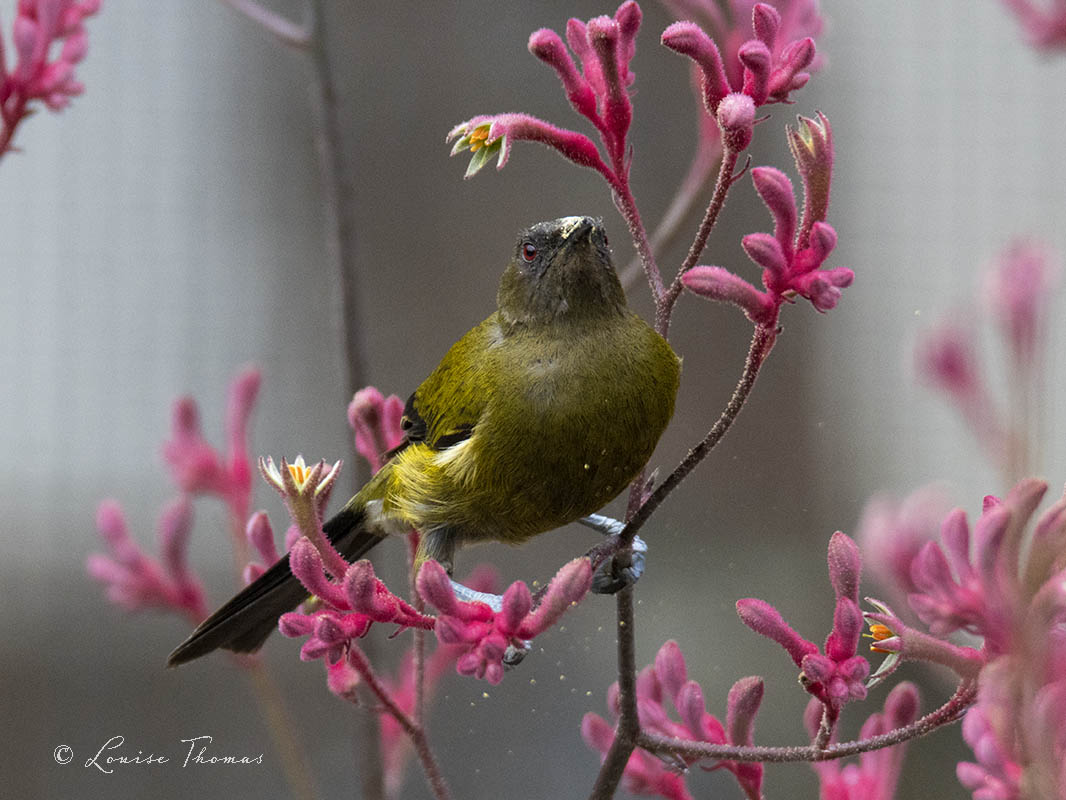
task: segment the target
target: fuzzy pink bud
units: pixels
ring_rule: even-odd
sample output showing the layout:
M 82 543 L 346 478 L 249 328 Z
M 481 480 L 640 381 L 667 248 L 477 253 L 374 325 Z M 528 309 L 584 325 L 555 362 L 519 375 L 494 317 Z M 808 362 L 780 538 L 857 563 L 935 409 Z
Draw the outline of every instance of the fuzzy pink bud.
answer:
M 659 683 L 671 701 L 675 701 L 681 688 L 687 680 L 687 670 L 685 660 L 677 641 L 669 640 L 662 645 L 655 658 L 654 674 L 658 677 Z
M 838 530 L 830 539 L 827 557 L 830 579 L 838 598 L 843 597 L 850 599 L 853 603 L 857 604 L 859 600 L 859 583 L 861 572 L 861 556 L 857 545 L 851 538 Z
M 709 36 L 697 25 L 691 22 L 676 22 L 666 28 L 660 40 L 664 46 L 690 58 L 698 65 L 701 71 L 701 85 L 705 106 L 710 114 L 715 115 L 722 99 L 732 91 L 727 78 L 719 50 Z
M 752 745 L 754 741 L 754 722 L 764 694 L 764 685 L 761 677 L 753 676 L 738 680 L 733 686 L 728 694 L 726 725 L 729 741 L 737 745 Z
M 738 600 L 736 604 L 737 612 L 743 622 L 754 631 L 773 640 L 785 648 L 798 667 L 806 655 L 818 652 L 817 646 L 803 638 L 788 625 L 776 608 L 761 600 L 752 598 Z
M 748 282 L 723 267 L 700 265 L 686 272 L 682 279 L 683 285 L 694 293 L 711 300 L 733 304 L 741 308 L 752 322 L 759 324 L 768 323 L 773 313 L 773 302 L 767 294 L 758 290 Z
M 769 84 L 772 61 L 772 55 L 769 49 L 761 40 L 750 40 L 741 45 L 738 51 L 738 57 L 745 68 L 744 73 L 744 82 L 742 91 L 750 96 L 756 105 L 762 105 L 767 101 L 769 94 Z
M 772 52 L 775 45 L 778 31 L 781 24 L 781 16 L 774 7 L 765 3 L 757 3 L 753 8 L 752 16 L 753 30 L 757 38 L 762 41 Z
M 739 152 L 747 148 L 753 137 L 755 118 L 755 105 L 751 97 L 742 93 L 730 93 L 719 103 L 716 116 L 722 132 L 722 141 L 726 148 L 733 152 Z
M 581 114 L 590 118 L 596 118 L 596 98 L 592 87 L 579 71 L 561 39 L 556 32 L 543 27 L 531 34 L 528 45 L 529 52 L 553 68 L 561 80 L 571 105 Z

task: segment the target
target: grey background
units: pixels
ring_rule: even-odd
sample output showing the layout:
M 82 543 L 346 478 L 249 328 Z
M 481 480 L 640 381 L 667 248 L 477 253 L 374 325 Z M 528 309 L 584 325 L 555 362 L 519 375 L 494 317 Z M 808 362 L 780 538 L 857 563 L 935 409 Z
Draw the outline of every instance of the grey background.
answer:
M 199 399 L 208 435 L 219 441 L 226 383 L 242 363 L 259 363 L 265 380 L 253 432 L 254 453 L 334 459 L 348 456 L 335 285 L 326 258 L 307 63 L 217 2 L 110 2 L 90 26 L 91 51 L 79 74 L 89 89 L 61 116 L 41 112 L 18 131 L 23 150 L 0 162 L 0 520 L 0 643 L 1 795 L 15 797 L 283 797 L 279 766 L 245 680 L 220 658 L 165 672 L 163 658 L 188 630 L 180 620 L 148 614 L 130 617 L 109 605 L 82 570 L 86 554 L 99 549 L 92 518 L 101 497 L 119 498 L 140 540 L 153 542 L 156 513 L 172 492 L 160 456 L 173 398 L 188 391 Z M 982 494 L 1005 489 L 951 410 L 911 379 L 908 353 L 922 325 L 974 297 L 979 271 L 1012 235 L 1032 231 L 1063 249 L 1063 62 L 1034 55 L 997 2 L 826 2 L 828 69 L 757 132 L 753 162 L 788 166 L 782 124 L 820 108 L 833 120 L 838 160 L 830 218 L 841 238 L 831 263 L 855 268 L 857 279 L 838 309 L 821 318 L 803 303 L 784 313 L 785 333 L 735 430 L 649 527 L 650 566 L 638 592 L 638 662 L 649 663 L 662 640 L 678 638 L 714 712 L 723 714 L 727 688 L 740 676 L 759 672 L 769 681 L 757 739 L 767 743 L 798 742 L 805 697 L 783 652 L 743 628 L 731 608 L 737 597 L 770 599 L 811 639 L 823 638 L 832 612 L 823 548 L 833 529 L 853 530 L 864 500 L 877 490 L 904 492 L 935 478 L 952 481 L 957 501 L 976 511 Z M 529 31 L 614 10 L 604 3 L 404 4 L 336 3 L 329 22 L 357 195 L 361 307 L 370 382 L 405 397 L 459 335 L 489 312 L 514 232 L 530 222 L 578 212 L 605 216 L 620 263 L 630 258 L 623 228 L 601 181 L 539 148 L 518 144 L 506 169 L 461 181 L 466 157 L 449 160 L 443 136 L 455 123 L 478 113 L 519 109 L 578 128 L 553 75 L 524 50 Z M 449 675 L 433 705 L 430 728 L 456 797 L 578 798 L 588 792 L 598 761 L 579 739 L 580 718 L 589 709 L 605 715 L 604 691 L 613 678 L 612 603 L 593 597 L 538 642 L 540 649 L 498 687 Z M 649 1 L 637 52 L 634 189 L 646 219 L 656 221 L 689 161 L 694 119 L 685 63 L 655 43 L 670 17 Z M 686 296 L 678 307 L 673 342 L 686 361 L 677 415 L 654 460 L 669 470 L 725 404 L 742 363 L 749 331 L 739 314 Z M 297 719 L 322 796 L 352 796 L 358 784 L 354 712 L 325 691 L 321 666 L 297 661 L 298 644 L 275 637 L 266 653 Z M 85 758 L 116 733 L 134 750 L 181 756 L 180 739 L 210 733 L 221 752 L 266 753 L 264 765 L 241 768 L 130 766 L 105 776 L 80 767 Z M 544 537 L 519 551 L 492 545 L 462 555 L 460 566 L 496 562 L 505 580 L 543 578 L 590 543 L 590 533 L 576 529 Z M 914 747 L 902 796 L 964 797 L 950 766 L 964 753 L 955 730 Z M 738 247 L 741 234 L 769 226 L 749 181 L 737 185 L 705 259 L 757 275 Z M 217 601 L 233 588 L 221 509 L 200 500 L 191 558 Z M 816 796 L 808 767 L 770 768 L 767 796 Z M 689 784 L 698 796 L 740 796 L 726 776 L 696 772 Z M 281 527 L 281 504 L 260 484 L 255 497 Z M 1066 472 L 1054 445 L 1041 469 L 1056 484 Z M 386 575 L 400 576 L 400 547 L 376 557 Z M 926 679 L 923 708 L 932 708 L 949 687 Z M 1046 410 L 1051 444 L 1062 429 L 1050 394 Z M 411 772 L 403 796 L 427 797 L 421 776 Z M 57 766 L 51 752 L 62 743 L 74 748 L 74 763 Z M 660 255 L 667 271 L 684 255 L 680 246 Z M 868 708 L 851 711 L 852 726 L 884 698 L 879 689 Z M 637 287 L 632 302 L 647 313 L 646 289 Z M 404 645 L 383 642 L 386 662 Z

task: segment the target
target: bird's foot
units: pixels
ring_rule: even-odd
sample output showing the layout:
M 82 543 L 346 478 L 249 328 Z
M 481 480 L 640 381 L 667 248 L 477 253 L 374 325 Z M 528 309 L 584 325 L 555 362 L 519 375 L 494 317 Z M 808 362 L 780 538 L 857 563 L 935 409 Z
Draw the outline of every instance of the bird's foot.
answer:
M 503 596 L 474 590 L 452 579 L 451 586 L 456 598 L 464 602 L 480 602 L 486 604 L 495 612 L 499 613 L 502 609 Z M 518 665 L 528 653 L 532 643 L 528 641 L 521 641 L 509 645 L 503 657 L 504 667 L 511 668 Z
M 634 583 L 643 575 L 646 563 L 647 544 L 639 537 L 634 537 L 631 550 L 626 552 L 616 552 L 600 564 L 593 576 L 591 591 L 601 594 L 613 594 Z M 580 523 L 599 531 L 605 535 L 617 537 L 624 528 L 624 522 L 602 515 L 594 514 L 580 519 Z

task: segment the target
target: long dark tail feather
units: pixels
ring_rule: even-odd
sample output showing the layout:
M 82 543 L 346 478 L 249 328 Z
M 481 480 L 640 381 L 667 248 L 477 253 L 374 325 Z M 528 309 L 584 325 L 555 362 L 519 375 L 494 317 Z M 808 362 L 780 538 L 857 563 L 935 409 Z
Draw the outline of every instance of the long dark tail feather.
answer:
M 246 587 L 200 624 L 190 636 L 169 655 L 167 666 L 174 667 L 200 657 L 220 648 L 239 653 L 253 652 L 259 649 L 274 630 L 281 615 L 292 610 L 309 596 L 306 589 L 291 572 L 288 553 L 257 579 Z M 324 524 L 323 530 L 340 553 L 351 562 L 359 559 L 383 538 L 362 528 L 363 510 L 346 508 Z

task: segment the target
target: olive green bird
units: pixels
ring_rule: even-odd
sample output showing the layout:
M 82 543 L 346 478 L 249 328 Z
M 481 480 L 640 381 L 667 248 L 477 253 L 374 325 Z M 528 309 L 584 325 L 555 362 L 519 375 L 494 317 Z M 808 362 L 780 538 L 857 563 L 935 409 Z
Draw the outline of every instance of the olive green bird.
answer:
M 499 287 L 498 310 L 454 344 L 437 367 L 407 401 L 402 422 L 405 437 L 377 474 L 323 528 L 329 539 L 347 560 L 357 560 L 388 535 L 416 529 L 422 533 L 417 563 L 435 558 L 451 573 L 454 553 L 461 544 L 491 540 L 515 544 L 593 513 L 622 492 L 646 464 L 671 417 L 679 383 L 680 361 L 666 341 L 627 307 L 625 295 L 614 268 L 602 223 L 589 217 L 568 217 L 532 226 L 520 235 Z M 278 617 L 307 598 L 307 591 L 293 575 L 286 555 L 206 620 L 169 656 L 169 666 L 179 665 L 219 648 L 240 652 L 255 652 L 277 626 Z

